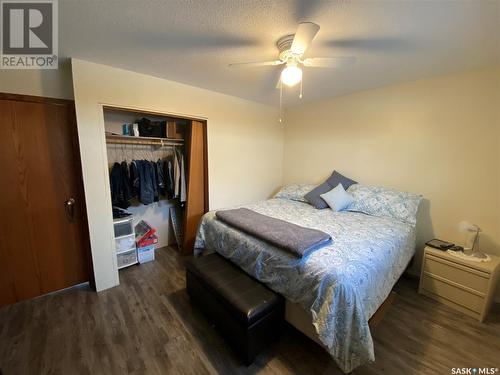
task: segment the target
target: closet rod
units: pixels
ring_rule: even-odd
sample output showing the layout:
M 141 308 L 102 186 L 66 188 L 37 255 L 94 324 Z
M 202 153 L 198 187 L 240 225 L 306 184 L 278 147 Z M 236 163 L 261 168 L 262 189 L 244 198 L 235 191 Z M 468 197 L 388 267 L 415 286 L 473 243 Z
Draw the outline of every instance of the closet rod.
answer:
M 183 139 L 154 138 L 152 137 L 139 137 L 125 136 L 106 134 L 106 143 L 113 144 L 128 144 L 143 145 L 166 146 L 176 146 L 183 145 L 184 141 Z

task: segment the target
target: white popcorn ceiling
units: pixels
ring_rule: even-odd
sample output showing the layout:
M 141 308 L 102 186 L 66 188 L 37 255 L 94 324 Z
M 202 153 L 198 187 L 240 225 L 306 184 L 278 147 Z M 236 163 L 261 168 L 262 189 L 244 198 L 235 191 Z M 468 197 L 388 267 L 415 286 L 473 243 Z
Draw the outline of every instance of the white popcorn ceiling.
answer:
M 135 71 L 272 105 L 278 105 L 279 93 L 275 87 L 281 67 L 266 67 L 241 70 L 228 70 L 227 63 L 269 60 L 277 58 L 275 43 L 281 36 L 295 32 L 299 21 L 313 21 L 322 27 L 305 56 L 327 57 L 332 56 L 355 56 L 358 60 L 355 66 L 338 70 L 305 68 L 304 73 L 304 98 L 299 101 L 297 89 L 287 89 L 285 93 L 285 105 L 291 106 L 301 102 L 325 99 L 358 91 L 433 76 L 500 64 L 500 1 L 460 0 L 424 1 L 318 1 L 280 0 L 274 1 L 236 0 L 59 0 L 59 51 L 62 58 L 73 57 Z

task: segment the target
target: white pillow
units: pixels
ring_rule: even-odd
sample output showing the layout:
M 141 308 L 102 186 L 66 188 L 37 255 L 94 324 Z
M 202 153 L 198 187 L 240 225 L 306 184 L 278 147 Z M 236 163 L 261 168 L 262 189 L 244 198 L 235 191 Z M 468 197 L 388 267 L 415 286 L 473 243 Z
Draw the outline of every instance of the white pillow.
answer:
M 273 198 L 278 198 L 290 200 L 303 202 L 308 203 L 304 196 L 310 191 L 315 188 L 316 185 L 308 184 L 293 184 L 291 185 L 283 186 L 279 191 Z
M 423 196 L 417 194 L 399 191 L 395 189 L 385 187 L 357 184 L 349 187 L 348 191 L 354 199 L 354 203 L 347 209 L 350 211 L 362 212 L 371 215 L 381 217 L 389 217 L 409 224 L 413 226 L 416 226 L 418 208 Z
M 346 192 L 343 186 L 339 183 L 336 187 L 329 191 L 325 193 L 320 195 L 320 196 L 328 205 L 332 210 L 337 212 L 344 210 L 350 206 L 354 202 L 354 198 L 350 194 Z

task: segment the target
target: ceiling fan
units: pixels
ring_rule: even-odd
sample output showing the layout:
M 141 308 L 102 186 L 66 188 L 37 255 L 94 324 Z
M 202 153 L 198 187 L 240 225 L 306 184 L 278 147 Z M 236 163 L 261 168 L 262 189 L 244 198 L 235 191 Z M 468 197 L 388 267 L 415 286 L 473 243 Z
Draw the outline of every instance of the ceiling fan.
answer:
M 278 59 L 273 61 L 238 63 L 229 64 L 228 68 L 244 68 L 268 66 L 286 65 L 281 72 L 277 87 L 280 88 L 282 83 L 288 86 L 293 86 L 302 81 L 302 67 L 337 68 L 351 65 L 356 61 L 356 57 L 314 57 L 304 58 L 304 54 L 321 27 L 313 22 L 303 22 L 298 25 L 297 33 L 284 36 L 278 40 L 276 44 L 279 51 Z

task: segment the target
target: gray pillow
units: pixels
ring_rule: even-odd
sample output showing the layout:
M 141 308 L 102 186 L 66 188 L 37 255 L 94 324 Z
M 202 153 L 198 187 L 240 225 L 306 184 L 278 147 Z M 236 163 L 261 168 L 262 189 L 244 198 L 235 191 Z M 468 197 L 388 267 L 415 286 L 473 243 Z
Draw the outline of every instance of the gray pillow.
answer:
M 330 177 L 326 180 L 332 187 L 332 188 L 336 187 L 340 182 L 346 191 L 351 185 L 358 183 L 357 182 L 346 177 L 336 171 L 334 171 Z
M 322 199 L 320 195 L 325 193 L 331 190 L 335 187 L 340 183 L 344 188 L 346 190 L 352 185 L 357 182 L 346 177 L 335 171 L 334 171 L 330 177 L 323 183 L 312 190 L 304 196 L 308 203 L 309 203 L 318 209 L 324 209 L 328 207 L 328 204 Z

